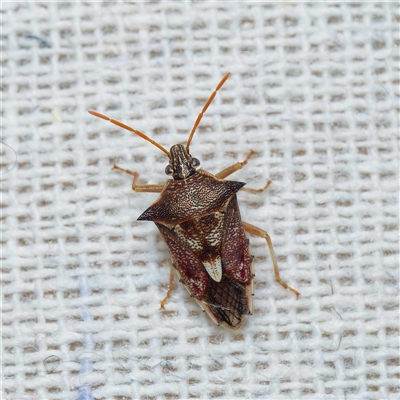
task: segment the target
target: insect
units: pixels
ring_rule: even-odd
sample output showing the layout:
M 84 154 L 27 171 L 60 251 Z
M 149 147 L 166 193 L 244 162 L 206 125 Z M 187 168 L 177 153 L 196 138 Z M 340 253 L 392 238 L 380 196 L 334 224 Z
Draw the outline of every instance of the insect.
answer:
M 214 175 L 200 168 L 200 161 L 191 155 L 189 149 L 194 134 L 204 114 L 218 92 L 230 75 L 228 72 L 214 90 L 196 120 L 185 146 L 181 144 L 173 145 L 169 151 L 141 132 L 95 111 L 89 111 L 90 114 L 108 121 L 132 132 L 153 144 L 168 156 L 169 162 L 165 169 L 165 173 L 173 177 L 164 184 L 138 185 L 139 174 L 115 165 L 114 169 L 125 172 L 133 176 L 132 189 L 136 192 L 153 192 L 160 193 L 159 198 L 145 211 L 138 217 L 139 221 L 154 221 L 171 253 L 172 261 L 168 291 L 161 303 L 162 309 L 174 288 L 174 270 L 190 294 L 215 323 L 231 329 L 237 329 L 243 325 L 246 316 L 253 313 L 252 297 L 253 293 L 253 258 L 247 233 L 253 234 L 266 240 L 274 268 L 275 280 L 298 296 L 298 292 L 281 280 L 278 267 L 271 240 L 266 231 L 241 220 L 236 194 L 240 190 L 256 193 L 264 191 L 269 186 L 270 180 L 262 189 L 252 189 L 242 188 L 246 183 L 225 180 L 228 176 L 244 167 L 255 152 L 251 151 L 244 161 L 235 163 Z

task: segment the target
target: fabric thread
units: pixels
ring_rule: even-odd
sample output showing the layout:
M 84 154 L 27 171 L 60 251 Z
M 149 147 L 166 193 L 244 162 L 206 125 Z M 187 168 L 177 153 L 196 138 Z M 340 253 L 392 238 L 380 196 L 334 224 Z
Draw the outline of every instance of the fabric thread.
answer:
M 2 238 L 3 398 L 9 400 L 38 399 L 347 399 L 399 399 L 399 260 L 398 223 L 399 3 L 162 2 L 2 2 L 3 54 Z M 163 312 L 159 307 L 168 287 L 170 254 L 154 224 L 136 220 L 158 195 L 132 192 L 130 176 L 111 169 L 116 164 L 139 173 L 139 184 L 165 182 L 166 155 L 140 137 L 86 113 L 94 109 L 144 132 L 167 149 L 175 143 L 185 143 L 199 112 L 225 72 L 232 73 L 206 112 L 191 143 L 191 151 L 205 170 L 214 173 L 245 158 L 253 149 L 256 153 L 244 168 L 230 177 L 256 189 L 272 181 L 268 190 L 258 195 L 242 192 L 238 196 L 243 220 L 270 232 L 283 280 L 301 292 L 299 300 L 275 282 L 271 260 L 264 239 L 250 237 L 255 260 L 254 313 L 239 332 L 218 328 L 178 284 Z

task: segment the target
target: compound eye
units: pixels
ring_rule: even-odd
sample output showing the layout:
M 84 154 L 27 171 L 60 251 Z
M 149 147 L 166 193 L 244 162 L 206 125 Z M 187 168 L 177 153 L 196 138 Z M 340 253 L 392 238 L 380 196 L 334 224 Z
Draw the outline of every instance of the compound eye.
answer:
M 173 175 L 174 172 L 172 167 L 168 164 L 165 169 L 165 174 L 168 175 Z
M 200 165 L 200 161 L 196 158 L 192 158 L 192 159 L 191 163 L 192 167 L 198 167 Z

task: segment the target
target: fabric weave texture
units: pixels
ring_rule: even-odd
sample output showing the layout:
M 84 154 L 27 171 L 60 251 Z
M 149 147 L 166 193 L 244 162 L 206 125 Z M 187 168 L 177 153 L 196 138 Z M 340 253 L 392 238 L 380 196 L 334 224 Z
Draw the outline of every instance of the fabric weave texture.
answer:
M 399 175 L 399 7 L 397 2 L 332 3 L 169 2 L 2 2 L 3 119 L 2 168 L 2 398 L 7 400 L 60 399 L 399 399 Z M 264 239 L 250 237 L 255 260 L 254 313 L 238 332 L 216 326 L 179 283 L 163 310 L 159 306 L 168 288 L 170 254 L 154 224 L 136 219 L 157 198 L 157 194 L 132 192 L 131 176 L 111 169 L 115 164 L 139 173 L 139 184 L 165 182 L 166 155 L 134 134 L 87 114 L 94 109 L 145 133 L 168 149 L 175 143 L 185 143 L 200 110 L 226 72 L 232 73 L 206 112 L 192 141 L 191 152 L 211 174 L 244 159 L 252 149 L 256 154 L 246 166 L 228 179 L 247 182 L 247 187 L 260 188 L 270 179 L 272 184 L 263 194 L 238 193 L 242 219 L 267 231 L 273 240 L 282 278 L 302 294 L 299 299 L 275 282 L 271 260 Z

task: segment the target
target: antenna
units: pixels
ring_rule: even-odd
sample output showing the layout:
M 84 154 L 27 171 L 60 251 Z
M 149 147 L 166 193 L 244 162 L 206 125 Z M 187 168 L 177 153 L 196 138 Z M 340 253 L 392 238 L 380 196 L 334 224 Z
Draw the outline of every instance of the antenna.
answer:
M 156 142 L 143 133 L 117 120 L 112 119 L 107 116 L 102 114 L 95 111 L 90 110 L 89 113 L 94 116 L 103 119 L 112 123 L 122 128 L 132 132 L 151 143 L 154 145 L 166 154 L 170 158 L 171 158 L 170 154 L 166 149 Z
M 225 82 L 229 77 L 231 73 L 227 73 L 222 79 L 207 101 L 197 118 L 190 134 L 186 145 L 186 151 L 189 155 L 189 147 L 194 134 L 204 114 L 215 97 L 217 93 Z

